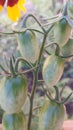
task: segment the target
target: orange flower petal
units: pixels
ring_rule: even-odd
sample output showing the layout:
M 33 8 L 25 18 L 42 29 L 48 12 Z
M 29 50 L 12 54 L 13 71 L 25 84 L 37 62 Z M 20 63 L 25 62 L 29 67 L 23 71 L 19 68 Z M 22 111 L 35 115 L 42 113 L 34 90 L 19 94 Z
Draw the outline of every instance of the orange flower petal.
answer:
M 9 0 L 7 1 L 7 5 L 8 17 L 14 21 L 17 21 L 20 17 L 20 10 L 24 11 L 25 13 L 26 11 L 26 7 L 25 9 L 24 5 L 26 2 L 26 0 L 11 0 L 13 1 Z
M 26 12 L 26 7 L 25 9 L 24 5 L 26 2 L 26 0 L 19 0 L 18 2 L 18 6 L 22 11 Z
M 3 7 L 0 5 L 0 11 L 1 11 Z
M 20 17 L 20 11 L 17 5 L 12 6 L 14 7 L 9 7 L 8 5 L 7 9 L 8 13 L 8 17 L 14 21 L 17 21 Z

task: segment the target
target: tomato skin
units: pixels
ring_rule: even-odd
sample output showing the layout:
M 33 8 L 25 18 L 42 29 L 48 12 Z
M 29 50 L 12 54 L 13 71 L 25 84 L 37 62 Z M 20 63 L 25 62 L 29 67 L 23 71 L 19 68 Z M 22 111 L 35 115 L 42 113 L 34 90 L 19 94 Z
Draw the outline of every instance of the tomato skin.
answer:
M 32 63 L 35 63 L 38 58 L 39 54 L 39 46 L 35 33 L 28 30 L 26 32 L 18 34 L 18 43 L 20 52 L 23 57 L 28 61 Z
M 62 54 L 62 55 L 66 56 L 71 55 L 73 54 L 73 39 L 69 39 L 67 43 L 66 42 L 65 46 L 63 46 L 62 50 L 61 48 Z
M 26 119 L 23 112 L 19 112 L 19 113 L 10 114 L 4 113 L 2 121 L 3 129 L 4 130 L 25 130 L 23 129 L 27 130 L 27 125 L 26 127 L 27 124 Z
M 64 67 L 64 60 L 59 56 L 57 56 L 53 54 L 52 55 L 47 57 L 44 63 L 42 71 L 43 78 L 48 88 L 49 86 L 49 88 L 52 87 L 57 84 L 61 77 L 63 73 Z
M 7 112 L 8 113 L 12 113 L 20 111 L 20 110 L 24 103 L 26 99 L 27 95 L 27 83 L 25 78 L 24 75 L 20 75 L 13 78 L 11 77 L 7 78 L 9 77 L 6 78 L 5 76 L 2 80 L 0 86 L 0 104 L 3 110 Z
M 69 39 L 67 43 L 61 48 L 61 55 L 66 56 L 72 55 L 73 53 L 73 39 Z M 73 57 L 69 57 L 71 58 L 66 58 L 66 61 L 71 61 L 71 60 Z
M 65 114 L 65 108 L 63 104 L 59 104 L 55 102 L 51 101 L 46 101 L 48 102 L 45 102 L 40 111 L 39 116 L 39 125 L 38 130 L 61 130 L 64 120 Z
M 55 40 L 57 44 L 61 47 L 62 47 L 66 44 L 69 39 L 71 32 L 71 27 L 68 22 L 68 21 L 64 18 L 62 19 L 55 24 L 54 31 Z

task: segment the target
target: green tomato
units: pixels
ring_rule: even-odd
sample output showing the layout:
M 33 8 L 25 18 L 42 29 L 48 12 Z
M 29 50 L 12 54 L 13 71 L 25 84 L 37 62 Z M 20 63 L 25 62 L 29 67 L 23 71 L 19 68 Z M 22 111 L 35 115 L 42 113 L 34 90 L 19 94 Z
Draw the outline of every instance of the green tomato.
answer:
M 65 45 L 69 39 L 71 32 L 71 27 L 68 22 L 64 17 L 63 19 L 62 19 L 55 24 L 54 31 L 55 42 L 61 47 Z
M 3 110 L 7 112 L 8 113 L 12 113 L 20 111 L 22 106 L 23 106 L 24 103 L 26 99 L 27 95 L 27 83 L 25 78 L 24 75 L 18 75 L 20 76 L 12 77 L 6 77 L 8 78 L 4 77 L 1 81 L 0 86 L 0 104 Z
M 61 77 L 63 73 L 64 67 L 64 60 L 59 56 L 57 56 L 53 54 L 53 55 L 47 57 L 44 63 L 42 71 L 43 77 L 43 78 L 45 82 L 48 87 L 52 87 L 57 84 Z
M 28 61 L 32 63 L 35 63 L 38 58 L 39 54 L 39 45 L 37 41 L 37 39 L 35 33 L 27 30 L 27 31 L 23 33 L 19 33 L 18 36 L 18 43 L 20 52 L 23 57 Z
M 2 121 L 3 130 L 25 130 L 23 129 L 27 130 L 27 124 L 26 119 L 23 113 L 24 112 L 20 112 L 18 113 L 10 114 L 4 113 Z
M 39 125 L 38 130 L 61 130 L 62 129 L 63 121 L 64 123 L 65 112 L 65 108 L 63 104 L 59 104 L 53 101 L 46 101 L 42 107 L 39 114 Z
M 63 45 L 63 48 L 61 50 L 63 55 L 65 56 L 72 55 L 73 53 L 73 39 L 69 39 L 67 43 L 66 43 L 64 47 Z
M 61 48 L 61 54 L 64 56 L 68 56 L 73 54 L 73 39 L 69 39 L 67 43 Z M 66 58 L 66 61 L 71 61 L 71 60 L 73 57 L 69 58 Z
M 52 55 L 47 57 L 44 63 L 42 71 L 43 78 L 46 84 L 49 88 L 52 87 L 57 84 L 61 77 L 63 73 L 64 67 L 64 60 L 59 56 L 57 56 L 53 54 Z

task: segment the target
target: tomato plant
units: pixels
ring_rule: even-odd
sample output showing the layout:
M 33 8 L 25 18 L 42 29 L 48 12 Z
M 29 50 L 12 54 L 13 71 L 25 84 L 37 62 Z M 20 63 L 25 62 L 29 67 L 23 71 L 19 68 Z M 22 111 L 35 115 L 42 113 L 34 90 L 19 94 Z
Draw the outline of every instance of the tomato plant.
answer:
M 72 51 L 72 39 L 70 39 L 71 31 L 73 25 L 72 21 L 69 16 L 68 10 L 70 9 L 68 6 L 68 1 L 61 14 L 54 17 L 48 18 L 48 23 L 44 25 L 37 19 L 34 15 L 30 14 L 24 16 L 24 20 L 22 17 L 22 22 L 20 28 L 20 30 L 17 30 L 15 25 L 12 29 L 12 32 L 6 34 L 14 35 L 13 34 L 17 33 L 17 41 L 19 49 L 20 52 L 22 56 L 17 58 L 15 58 L 13 54 L 9 61 L 6 61 L 6 66 L 0 65 L 1 70 L 2 68 L 2 74 L 1 72 L 2 77 L 0 81 L 0 104 L 3 110 L 4 110 L 3 119 L 3 130 L 25 130 L 31 130 L 32 127 L 38 127 L 38 130 L 59 130 L 61 129 L 63 124 L 66 111 L 65 110 L 65 103 L 68 102 L 72 94 L 71 92 L 64 100 L 62 96 L 63 91 L 63 87 L 61 90 L 57 85 L 58 83 L 61 79 L 63 73 L 66 60 L 66 58 L 69 58 L 73 56 Z M 37 89 L 37 88 L 41 89 L 39 88 L 41 87 L 37 87 L 39 83 L 42 83 L 41 88 L 44 92 L 43 99 L 45 94 L 48 98 L 47 103 L 45 100 L 43 105 L 40 106 L 39 116 L 37 122 L 38 120 L 37 126 L 31 125 L 32 121 L 32 117 L 33 117 L 38 114 L 37 113 L 32 111 L 39 109 L 39 106 L 35 108 L 33 108 L 34 104 L 35 93 Z M 29 80 L 25 78 L 25 74 L 29 72 L 32 72 L 33 76 L 33 85 L 29 94 L 28 89 L 28 85 L 27 80 Z M 32 29 L 30 26 L 28 27 L 27 21 L 30 17 L 35 20 L 39 27 L 40 25 L 41 31 L 37 28 L 32 26 Z M 22 110 L 23 105 L 26 105 L 26 99 L 28 95 L 29 97 L 29 111 L 30 112 L 26 113 L 26 117 L 23 113 Z M 27 70 L 21 71 L 19 68 L 19 62 L 22 62 L 21 61 L 25 62 L 25 63 Z M 49 50 L 45 49 L 46 48 L 51 46 L 49 45 L 56 45 L 56 47 L 54 47 L 54 53 L 50 54 Z M 49 43 L 51 41 L 47 40 L 49 39 L 50 34 L 49 34 L 52 29 L 51 35 L 53 32 L 54 34 L 54 39 L 53 43 Z M 39 80 L 39 75 L 38 77 L 40 69 L 42 73 L 42 80 Z M 50 91 L 51 89 L 52 87 L 54 90 L 54 94 Z M 41 33 L 37 37 L 36 33 Z M 18 21 L 17 26 L 19 26 L 19 22 Z M 51 20 L 52 22 L 49 21 Z

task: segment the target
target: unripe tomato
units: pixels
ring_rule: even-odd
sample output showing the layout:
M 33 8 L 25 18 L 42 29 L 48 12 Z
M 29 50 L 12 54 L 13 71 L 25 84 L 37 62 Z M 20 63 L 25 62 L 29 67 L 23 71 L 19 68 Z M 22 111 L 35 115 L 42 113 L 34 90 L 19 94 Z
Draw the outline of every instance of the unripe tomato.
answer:
M 27 130 L 27 124 L 26 119 L 23 113 L 24 112 L 18 112 L 20 113 L 9 114 L 5 113 L 3 116 L 2 122 L 3 128 L 3 130 Z
M 28 61 L 32 63 L 35 63 L 38 58 L 39 54 L 39 45 L 37 41 L 37 39 L 35 33 L 28 30 L 27 31 L 23 33 L 19 33 L 18 36 L 18 43 L 20 52 L 23 57 Z
M 47 57 L 44 63 L 42 71 L 43 77 L 43 78 L 45 82 L 48 87 L 51 87 L 57 84 L 57 83 L 60 79 L 63 73 L 64 67 L 64 60 L 59 56 L 57 56 L 53 54 L 52 55 Z
M 32 118 L 31 126 L 31 130 L 38 130 L 38 116 L 37 118 L 36 116 Z M 38 113 L 37 112 L 37 114 L 38 114 Z
M 67 43 L 65 44 L 61 50 L 63 55 L 65 56 L 72 55 L 73 53 L 73 39 L 69 39 Z
M 61 47 L 65 45 L 67 42 L 70 36 L 71 32 L 71 27 L 68 22 L 64 17 L 63 19 L 62 19 L 55 24 L 54 31 L 55 42 Z
M 46 101 L 48 102 L 45 102 L 40 111 L 39 116 L 39 125 L 38 130 L 61 130 L 64 120 L 65 114 L 65 108 L 63 104 L 59 104 L 55 102 L 51 101 Z
M 1 80 L 0 85 L 0 104 L 3 110 L 7 112 L 8 113 L 12 113 L 20 111 L 22 106 L 23 106 L 24 103 L 26 99 L 27 95 L 27 83 L 25 77 L 22 75 L 18 75 L 20 76 L 12 77 L 6 77 L 8 78 L 5 77 Z
M 68 56 L 73 54 L 73 39 L 69 39 L 67 43 L 61 48 L 61 54 L 64 56 Z M 66 58 L 67 61 L 70 61 L 73 57 L 69 58 Z

